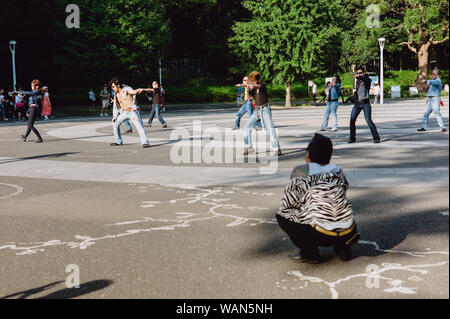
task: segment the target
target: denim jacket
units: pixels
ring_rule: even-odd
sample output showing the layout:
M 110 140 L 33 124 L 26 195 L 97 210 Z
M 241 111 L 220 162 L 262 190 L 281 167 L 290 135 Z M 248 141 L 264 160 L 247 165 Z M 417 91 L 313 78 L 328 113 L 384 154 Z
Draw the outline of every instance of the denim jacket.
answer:
M 29 103 L 28 101 L 29 106 L 34 105 L 41 106 L 42 96 L 42 92 L 39 90 L 36 90 L 32 91 L 18 91 L 18 92 L 29 96 Z
M 440 97 L 441 95 L 442 81 L 441 83 L 440 77 L 435 78 L 437 79 L 431 80 L 427 80 L 427 84 L 431 86 L 430 87 L 428 91 L 428 96 L 431 97 L 431 96 Z
M 330 86 L 328 97 L 328 101 L 334 100 L 338 100 L 340 92 L 340 84 L 338 83 L 337 82 L 335 86 Z

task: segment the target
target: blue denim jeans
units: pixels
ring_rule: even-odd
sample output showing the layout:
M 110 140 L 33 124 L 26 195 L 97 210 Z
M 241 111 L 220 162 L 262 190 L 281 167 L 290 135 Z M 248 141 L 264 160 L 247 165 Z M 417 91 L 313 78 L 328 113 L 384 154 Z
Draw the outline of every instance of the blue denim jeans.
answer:
M 248 113 L 250 117 L 252 116 L 254 109 L 253 111 L 253 106 L 252 101 L 246 101 L 241 107 L 237 113 L 236 112 L 236 117 L 235 128 L 240 128 L 240 121 L 242 117 L 245 113 Z M 258 127 L 260 128 L 262 127 L 261 122 L 258 122 Z
M 2 103 L 0 103 L 0 107 L 2 119 L 5 118 L 6 112 L 5 114 L 5 109 Z
M 370 129 L 372 136 L 374 140 L 379 140 L 380 138 L 376 127 L 372 120 L 371 115 L 371 107 L 370 103 L 364 103 L 360 101 L 356 101 L 354 105 L 351 113 L 350 124 L 350 140 L 355 140 L 356 138 L 356 121 L 361 111 L 365 111 L 364 112 L 365 119 Z
M 133 123 L 139 135 L 141 144 L 149 144 L 149 142 L 144 129 L 142 125 L 142 121 L 140 120 L 140 116 L 138 115 L 138 111 L 133 110 L 131 111 L 126 111 L 122 110 L 121 114 L 118 117 L 116 121 L 113 125 L 114 125 L 114 133 L 115 143 L 118 144 L 122 144 L 123 142 L 120 131 L 119 127 L 124 121 L 131 120 Z
M 433 111 L 435 115 L 439 126 L 441 127 L 439 128 L 443 128 L 445 127 L 442 116 L 440 112 L 440 97 L 431 97 L 433 98 L 428 98 L 427 106 L 422 119 L 422 128 L 427 129 L 428 129 L 428 122 L 429 116 Z
M 254 127 L 257 126 L 258 122 L 262 121 L 265 129 L 269 134 L 270 138 L 271 148 L 272 150 L 277 151 L 280 149 L 279 145 L 279 141 L 273 124 L 270 106 L 265 106 L 262 110 L 257 108 L 250 118 L 245 128 L 245 135 L 244 139 L 245 147 L 252 147 L 251 134 Z
M 165 123 L 165 122 L 161 114 L 161 104 L 153 104 L 149 119 L 148 124 L 152 124 L 153 119 L 154 119 L 156 113 L 156 115 L 161 124 L 164 125 Z
M 337 129 L 338 124 L 337 119 L 337 113 L 336 113 L 339 103 L 338 101 L 328 101 L 327 103 L 327 107 L 325 113 L 323 122 L 321 128 L 325 130 L 327 127 L 330 114 L 331 112 L 332 120 L 333 120 L 332 129 Z
M 125 122 L 124 120 L 124 123 L 126 127 L 127 130 L 132 130 L 132 127 L 129 121 L 130 120 L 126 120 Z

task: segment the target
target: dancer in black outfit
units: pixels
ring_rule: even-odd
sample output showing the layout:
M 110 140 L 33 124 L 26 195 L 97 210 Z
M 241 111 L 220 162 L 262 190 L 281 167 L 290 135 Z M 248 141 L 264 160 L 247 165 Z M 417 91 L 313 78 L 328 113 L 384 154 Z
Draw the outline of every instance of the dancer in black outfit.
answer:
M 38 131 L 34 126 L 34 122 L 36 117 L 39 113 L 38 109 L 42 103 L 42 97 L 41 84 L 39 80 L 36 79 L 31 82 L 31 87 L 32 91 L 17 91 L 13 93 L 20 93 L 29 96 L 29 111 L 28 127 L 25 135 L 21 135 L 25 143 L 25 141 L 32 130 L 38 138 L 35 143 L 42 143 L 43 141 L 41 136 Z

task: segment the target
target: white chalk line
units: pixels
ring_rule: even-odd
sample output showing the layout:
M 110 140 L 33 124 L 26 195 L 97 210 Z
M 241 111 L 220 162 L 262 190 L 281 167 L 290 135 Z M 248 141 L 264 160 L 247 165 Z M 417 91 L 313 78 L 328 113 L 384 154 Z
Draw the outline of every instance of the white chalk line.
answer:
M 173 204 L 182 201 L 189 205 L 199 203 L 211 206 L 207 212 L 199 213 L 176 212 L 184 218 L 160 218 L 146 217 L 136 220 L 120 222 L 104 225 L 107 226 L 120 226 L 131 225 L 141 223 L 173 223 L 169 225 L 137 229 L 129 229 L 123 233 L 113 234 L 109 234 L 99 237 L 92 237 L 84 235 L 76 235 L 73 237 L 79 241 L 62 241 L 57 239 L 53 239 L 45 242 L 34 242 L 26 244 L 21 244 L 10 242 L 3 246 L 0 246 L 0 250 L 7 249 L 18 251 L 15 255 L 27 255 L 44 252 L 47 247 L 65 246 L 73 248 L 85 249 L 103 240 L 110 239 L 114 239 L 146 232 L 162 230 L 174 230 L 178 228 L 184 228 L 192 226 L 192 223 L 221 217 L 234 219 L 233 221 L 227 224 L 226 227 L 234 227 L 251 221 L 250 226 L 255 226 L 263 223 L 276 224 L 276 219 L 269 219 L 237 216 L 216 211 L 220 209 L 229 210 L 239 210 L 245 208 L 238 205 L 226 203 L 230 199 L 226 198 L 209 198 L 213 195 L 222 196 L 222 187 L 218 187 L 211 189 L 205 189 L 189 185 L 182 186 L 178 185 L 172 187 L 177 187 L 183 189 L 199 191 L 199 193 L 193 193 L 187 194 L 188 197 L 169 200 L 168 203 Z M 143 201 L 141 207 L 144 208 L 151 208 L 158 204 L 167 204 L 167 202 Z M 253 205 L 250 210 L 257 211 Z M 257 209 L 266 209 L 257 207 Z
M 22 187 L 18 185 L 9 184 L 5 183 L 0 183 L 0 185 L 4 185 L 13 188 L 15 188 L 15 192 L 4 196 L 0 197 L 0 200 L 6 199 L 17 195 L 23 192 L 23 187 Z

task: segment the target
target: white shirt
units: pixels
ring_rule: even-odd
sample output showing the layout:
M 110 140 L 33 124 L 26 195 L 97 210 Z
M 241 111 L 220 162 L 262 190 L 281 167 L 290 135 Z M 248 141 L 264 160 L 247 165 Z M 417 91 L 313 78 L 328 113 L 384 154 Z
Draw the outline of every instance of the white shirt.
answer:
M 315 84 L 313 84 L 312 89 L 312 93 L 315 94 L 317 93 L 317 85 Z
M 379 95 L 380 93 L 380 86 L 374 86 L 374 95 Z

